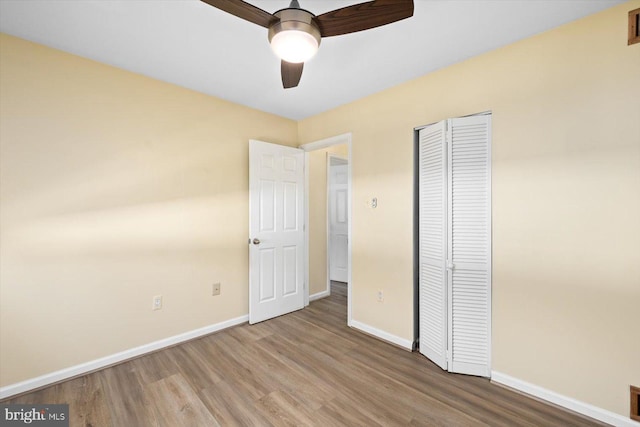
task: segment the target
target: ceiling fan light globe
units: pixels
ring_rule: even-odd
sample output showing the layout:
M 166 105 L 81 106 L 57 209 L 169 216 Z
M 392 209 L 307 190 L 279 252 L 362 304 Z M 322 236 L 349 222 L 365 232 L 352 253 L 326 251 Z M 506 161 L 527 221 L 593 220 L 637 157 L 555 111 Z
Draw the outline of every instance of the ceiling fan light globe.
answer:
M 283 30 L 274 35 L 271 40 L 271 47 L 277 56 L 286 62 L 295 63 L 305 62 L 314 56 L 318 50 L 319 44 L 316 38 L 307 32 L 296 30 Z

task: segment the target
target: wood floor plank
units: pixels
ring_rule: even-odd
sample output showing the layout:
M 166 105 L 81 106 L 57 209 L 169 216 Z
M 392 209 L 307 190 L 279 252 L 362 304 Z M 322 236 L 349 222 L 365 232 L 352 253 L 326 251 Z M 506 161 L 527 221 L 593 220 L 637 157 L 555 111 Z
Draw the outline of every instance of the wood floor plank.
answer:
M 144 399 L 148 408 L 147 412 L 151 418 L 153 425 L 170 427 L 181 426 L 199 426 L 220 427 L 219 423 L 208 409 L 202 402 L 186 380 L 179 374 L 175 374 L 144 386 Z
M 270 427 L 274 425 L 256 409 L 256 404 L 257 400 L 250 397 L 243 389 L 243 384 L 239 383 L 229 383 L 222 381 L 208 388 L 204 389 L 199 392 L 200 399 L 222 426 L 254 427 Z
M 273 390 L 281 390 L 296 396 L 312 409 L 317 409 L 336 394 L 333 389 L 310 371 L 303 369 L 295 359 L 287 356 L 297 353 L 296 349 L 299 345 L 291 341 L 286 341 L 281 334 L 276 338 L 272 334 L 251 343 L 245 343 L 242 350 L 234 353 L 235 361 L 250 370 L 255 381 L 264 384 L 266 389 Z M 233 348 L 235 340 L 227 342 L 221 340 L 221 344 L 226 344 L 224 348 Z M 310 382 L 314 387 L 307 387 Z M 279 345 L 273 346 L 274 341 Z
M 223 377 L 220 369 L 220 365 L 216 363 L 212 363 L 211 354 L 204 349 L 202 344 L 196 340 L 182 345 L 171 348 L 169 354 L 175 361 L 178 370 L 186 380 L 190 382 L 195 391 L 206 388 L 221 381 Z
M 14 399 L 8 400 L 7 403 L 39 404 L 43 403 L 52 404 L 69 404 L 70 426 L 97 427 L 108 426 L 112 425 L 110 412 L 99 377 L 95 375 L 86 375 L 81 377 L 75 378 Z
M 33 392 L 4 401 L 8 403 L 68 403 L 70 407 L 70 425 L 83 427 L 156 426 L 323 426 L 396 426 L 481 427 L 600 426 L 604 424 L 490 383 L 487 379 L 446 373 L 419 353 L 404 350 L 347 327 L 347 287 L 343 284 L 332 282 L 331 296 L 314 302 L 305 309 L 254 325 L 244 324 Z
M 173 348 L 169 348 L 164 351 L 160 351 L 149 354 L 142 358 L 135 359 L 129 362 L 139 378 L 142 385 L 149 384 L 171 376 L 177 374 L 179 371 L 174 355 L 177 349 Z
M 394 402 L 399 411 L 403 411 L 415 417 L 427 417 L 437 419 L 447 418 L 447 411 L 451 417 L 450 423 L 454 421 L 460 425 L 465 425 L 469 423 L 490 425 L 497 427 L 510 427 L 516 425 L 524 427 L 536 427 L 531 423 L 515 424 L 513 419 L 509 419 L 509 414 L 502 414 L 493 406 L 483 404 L 483 396 L 476 396 L 463 390 L 458 390 L 458 394 L 454 394 L 441 383 L 437 393 L 432 393 L 430 387 L 421 388 L 422 384 L 418 384 L 390 375 L 379 365 L 368 365 L 357 359 L 361 354 L 355 352 L 349 355 L 351 362 L 350 368 L 366 371 L 372 380 L 386 385 L 390 397 Z M 419 402 L 425 403 L 425 411 L 416 411 L 421 407 L 418 403 L 414 408 L 410 404 Z M 452 416 L 462 414 L 466 411 L 468 413 L 467 418 Z M 396 396 L 402 396 L 402 398 L 395 400 Z
M 217 365 L 224 380 L 228 383 L 233 383 L 242 388 L 243 392 L 255 400 L 259 399 L 272 391 L 268 384 L 264 384 L 261 378 L 256 377 L 250 367 L 245 366 L 237 360 L 236 355 L 241 351 L 242 347 L 236 345 L 229 347 L 218 339 L 214 341 L 203 341 L 207 349 L 211 356 L 210 363 Z M 219 338 L 224 338 L 222 333 Z
M 75 425 L 87 427 L 94 427 L 109 426 L 113 424 L 102 386 L 98 377 L 94 375 L 87 375 L 59 384 L 56 392 L 58 403 L 63 403 L 72 402 L 69 409 L 70 425 Z
M 95 373 L 99 378 L 103 388 L 112 423 L 113 426 L 128 425 L 134 426 L 137 425 L 149 425 L 150 416 L 147 410 L 142 391 L 139 376 L 131 362 L 118 365 L 99 371 Z M 80 399 L 80 396 L 75 396 L 74 400 Z M 72 405 L 70 402 L 70 409 Z
M 281 390 L 277 390 L 260 399 L 257 408 L 269 418 L 274 426 L 285 426 L 289 427 L 304 426 L 312 426 L 316 425 L 311 412 L 304 406 L 297 402 L 295 398 L 286 392 Z
M 253 325 L 244 324 L 238 327 L 232 328 L 228 331 L 230 335 L 234 336 L 239 341 L 245 343 L 252 343 L 262 338 L 273 335 L 273 330 L 270 326 L 270 322 L 263 322 Z
M 363 407 L 384 425 L 404 425 L 411 419 L 405 414 L 393 411 L 386 403 L 386 398 L 391 396 L 378 396 L 377 390 L 381 385 L 368 381 L 367 376 L 357 370 L 346 369 L 343 361 L 335 359 L 329 354 L 310 347 L 306 345 L 302 345 L 297 348 L 295 360 L 309 372 L 316 372 L 318 376 L 331 385 L 334 395 L 338 398 L 348 400 L 357 406 Z M 308 383 L 315 385 L 313 376 L 309 374 Z
M 380 416 L 389 417 L 387 418 L 403 416 L 394 423 L 406 425 L 415 417 L 428 417 L 434 420 L 445 419 L 447 424 L 456 425 L 483 425 L 475 416 L 466 415 L 463 411 L 456 410 L 432 397 L 427 394 L 418 391 L 395 379 L 380 372 L 377 366 L 369 366 L 361 364 L 347 355 L 340 360 L 341 376 L 347 377 L 355 390 L 368 390 L 365 394 L 369 406 L 375 405 L 379 411 L 385 410 Z M 370 386 L 375 383 L 375 387 Z
M 369 427 L 384 426 L 380 423 L 371 414 L 367 414 L 366 411 L 346 399 L 336 398 L 326 404 L 314 413 L 314 419 L 317 425 L 321 425 L 329 427 L 352 426 Z

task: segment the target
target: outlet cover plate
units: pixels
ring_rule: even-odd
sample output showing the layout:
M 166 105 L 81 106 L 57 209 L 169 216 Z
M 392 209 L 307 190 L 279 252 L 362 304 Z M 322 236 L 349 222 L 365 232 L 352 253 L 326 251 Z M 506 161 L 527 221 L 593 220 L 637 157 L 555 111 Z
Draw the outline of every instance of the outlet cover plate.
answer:
M 152 306 L 152 310 L 158 310 L 162 309 L 162 295 L 158 295 L 153 297 Z
M 221 283 L 214 283 L 212 287 L 212 295 L 215 296 L 220 295 L 221 291 Z

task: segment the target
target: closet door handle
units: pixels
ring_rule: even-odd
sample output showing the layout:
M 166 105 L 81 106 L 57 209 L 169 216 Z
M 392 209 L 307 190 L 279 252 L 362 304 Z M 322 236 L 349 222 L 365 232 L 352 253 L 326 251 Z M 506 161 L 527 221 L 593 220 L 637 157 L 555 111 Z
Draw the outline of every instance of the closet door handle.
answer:
M 450 271 L 454 270 L 454 264 L 450 262 L 447 262 L 446 267 L 447 270 L 452 270 Z
M 252 242 L 255 245 L 259 245 L 261 243 L 259 239 L 258 238 L 254 238 Z

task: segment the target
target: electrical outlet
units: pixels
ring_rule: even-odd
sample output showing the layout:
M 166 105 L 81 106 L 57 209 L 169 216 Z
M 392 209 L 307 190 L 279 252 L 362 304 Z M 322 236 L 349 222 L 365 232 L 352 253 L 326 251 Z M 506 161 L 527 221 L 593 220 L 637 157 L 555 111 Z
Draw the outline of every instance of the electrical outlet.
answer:
M 383 302 L 384 298 L 383 294 L 383 290 L 378 290 L 377 293 L 377 301 L 379 302 Z
M 152 306 L 152 310 L 160 310 L 162 307 L 162 295 L 158 295 L 153 297 Z
M 221 291 L 221 283 L 217 282 L 219 283 L 214 283 L 212 287 L 212 295 L 215 296 L 220 295 Z

